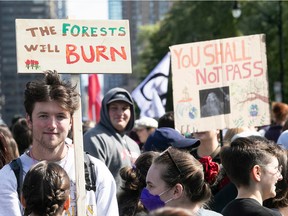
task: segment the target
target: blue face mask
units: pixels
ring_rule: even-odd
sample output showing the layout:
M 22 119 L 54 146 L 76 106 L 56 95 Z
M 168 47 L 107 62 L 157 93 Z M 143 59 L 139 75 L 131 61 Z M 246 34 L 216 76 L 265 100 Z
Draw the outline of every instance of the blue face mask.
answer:
M 147 188 L 144 188 L 141 193 L 140 199 L 145 208 L 149 211 L 151 211 L 165 206 L 166 203 L 172 200 L 172 199 L 169 200 L 165 202 L 160 199 L 160 196 L 167 192 L 167 191 L 171 189 L 169 189 L 165 191 L 158 195 L 152 195 Z

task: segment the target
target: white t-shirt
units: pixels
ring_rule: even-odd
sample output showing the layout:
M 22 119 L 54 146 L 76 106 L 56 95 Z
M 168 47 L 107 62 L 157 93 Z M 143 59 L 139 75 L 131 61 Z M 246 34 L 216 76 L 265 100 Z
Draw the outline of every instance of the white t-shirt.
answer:
M 119 216 L 118 207 L 116 195 L 116 186 L 115 181 L 112 175 L 104 163 L 99 160 L 95 158 L 90 156 L 91 161 L 95 164 L 95 172 L 97 177 L 96 188 L 96 193 L 92 190 L 86 192 L 86 216 L 92 216 L 96 215 L 99 216 Z M 15 216 L 19 216 L 23 215 L 23 210 L 18 197 L 17 188 L 17 181 L 15 175 L 13 171 L 7 163 L 0 171 L 0 215 Z M 75 166 L 74 165 L 74 149 L 70 146 L 66 157 L 62 159 L 59 163 L 66 171 L 70 178 L 70 189 L 71 203 L 70 207 L 68 211 L 65 215 L 70 216 L 77 216 L 76 201 Z M 22 162 L 23 170 L 23 178 L 33 164 L 37 163 L 25 153 L 20 156 Z

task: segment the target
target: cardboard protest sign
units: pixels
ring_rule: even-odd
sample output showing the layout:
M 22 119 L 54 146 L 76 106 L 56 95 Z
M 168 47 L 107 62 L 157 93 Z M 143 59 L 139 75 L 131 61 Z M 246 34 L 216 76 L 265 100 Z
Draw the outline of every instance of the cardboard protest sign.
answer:
M 130 38 L 129 31 L 129 22 L 126 20 L 103 20 L 99 21 L 87 20 L 76 20 L 30 19 L 16 19 L 16 29 L 17 61 L 18 73 L 42 73 L 47 70 L 55 70 L 59 73 L 70 73 L 73 85 L 77 84 L 77 92 L 80 93 L 80 73 L 132 73 L 131 64 Z M 80 107 L 73 115 L 73 137 L 75 157 L 75 178 L 76 191 L 75 196 L 71 196 L 72 204 L 76 199 L 77 207 L 71 204 L 71 206 L 67 213 L 68 214 L 86 215 L 87 212 L 92 215 L 96 215 L 97 209 L 91 209 L 91 207 L 86 205 L 85 196 L 86 198 L 85 181 L 83 146 L 82 124 L 81 101 L 80 102 Z
M 175 117 L 175 127 L 182 132 L 205 131 L 213 129 L 234 128 L 248 126 L 258 126 L 270 124 L 269 98 L 267 76 L 267 65 L 265 39 L 265 34 L 254 35 L 192 43 L 171 46 L 172 75 L 173 89 L 173 98 Z
M 31 19 L 16 19 L 17 64 L 18 69 L 18 73 L 41 73 L 46 70 L 53 69 L 62 73 L 132 73 L 131 64 L 130 35 L 129 32 L 129 24 L 128 20 L 101 20 L 97 21 L 89 20 Z

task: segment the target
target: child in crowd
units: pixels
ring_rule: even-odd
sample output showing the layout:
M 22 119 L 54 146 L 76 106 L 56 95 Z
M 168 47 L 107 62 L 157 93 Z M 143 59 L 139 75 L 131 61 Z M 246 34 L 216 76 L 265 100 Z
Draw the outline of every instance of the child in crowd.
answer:
M 70 180 L 65 170 L 61 166 L 56 163 L 44 161 L 41 161 L 32 167 L 28 172 L 25 177 L 23 185 L 22 192 L 21 201 L 25 209 L 24 214 L 25 216 L 34 215 L 41 215 L 62 216 L 69 207 L 70 203 Z

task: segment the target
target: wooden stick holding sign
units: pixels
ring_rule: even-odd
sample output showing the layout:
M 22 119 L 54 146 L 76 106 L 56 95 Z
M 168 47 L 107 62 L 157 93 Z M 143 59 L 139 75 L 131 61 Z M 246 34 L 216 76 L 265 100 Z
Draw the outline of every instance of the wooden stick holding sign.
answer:
M 86 196 L 85 183 L 84 158 L 83 151 L 83 140 L 82 123 L 81 98 L 80 100 L 79 109 L 74 113 L 73 118 L 73 132 L 74 154 L 75 166 L 76 184 L 77 196 L 76 201 L 77 199 L 77 215 L 86 215 L 86 211 L 85 200 Z M 77 84 L 77 92 L 80 93 L 80 75 L 74 74 L 72 74 L 71 80 L 74 85 Z
M 77 90 L 80 94 L 80 75 L 79 71 L 84 71 L 81 73 L 132 73 L 130 43 L 129 24 L 128 20 L 103 20 L 99 21 L 87 20 L 79 20 L 27 19 L 16 19 L 17 60 L 18 73 L 41 73 L 47 70 L 55 70 L 61 73 L 70 73 L 72 76 L 72 83 L 77 85 Z M 73 120 L 73 136 L 75 156 L 75 173 L 76 189 L 77 215 L 81 216 L 85 215 L 88 210 L 85 204 L 85 197 L 86 193 L 85 189 L 84 166 L 83 143 L 82 124 L 81 101 L 80 102 L 80 109 L 74 113 Z M 88 214 L 96 215 L 96 210 L 94 210 Z M 69 212 L 68 215 L 74 215 L 74 212 Z

